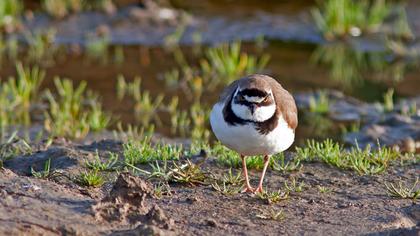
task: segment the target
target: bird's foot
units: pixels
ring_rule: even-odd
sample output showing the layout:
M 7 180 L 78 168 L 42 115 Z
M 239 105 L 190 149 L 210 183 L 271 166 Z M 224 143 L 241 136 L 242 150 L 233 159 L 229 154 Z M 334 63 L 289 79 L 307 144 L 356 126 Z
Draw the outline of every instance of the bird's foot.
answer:
M 247 187 L 246 187 L 240 191 L 242 192 L 240 193 L 255 193 L 255 189 L 249 186 Z
M 262 186 L 258 186 L 254 191 L 254 193 L 263 193 L 263 189 Z

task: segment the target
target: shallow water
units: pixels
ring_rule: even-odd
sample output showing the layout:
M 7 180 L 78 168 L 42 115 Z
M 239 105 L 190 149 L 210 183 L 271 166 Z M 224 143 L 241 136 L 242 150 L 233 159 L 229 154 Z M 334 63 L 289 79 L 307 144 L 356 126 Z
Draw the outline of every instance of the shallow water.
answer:
M 348 95 L 370 102 L 382 101 L 383 94 L 390 88 L 395 88 L 396 97 L 408 97 L 418 95 L 420 90 L 420 71 L 414 62 L 406 63 L 407 69 L 397 82 L 394 78 L 392 72 L 385 72 L 377 68 L 393 68 L 395 62 L 384 61 L 388 55 L 381 53 L 364 55 L 369 59 L 367 65 L 362 64 L 367 60 L 352 61 L 352 51 L 340 45 L 315 46 L 308 44 L 294 44 L 278 42 L 266 42 L 263 48 L 258 47 L 253 43 L 242 44 L 242 49 L 251 54 L 258 54 L 267 53 L 272 57 L 264 73 L 274 76 L 286 89 L 293 93 L 326 89 L 334 89 L 343 91 Z M 109 50 L 108 60 L 104 63 L 90 58 L 84 55 L 77 55 L 62 57 L 53 64 L 45 67 L 48 75 L 43 87 L 54 90 L 53 77 L 70 78 L 77 83 L 83 80 L 88 81 L 88 88 L 98 93 L 106 110 L 125 124 L 140 124 L 134 112 L 134 104 L 132 100 L 126 99 L 119 101 L 116 94 L 117 75 L 123 75 L 129 81 L 139 75 L 142 79 L 142 90 L 149 90 L 153 98 L 160 94 L 164 94 L 166 103 L 173 96 L 179 96 L 180 108 L 187 109 L 193 104 L 193 100 L 189 94 L 180 89 L 172 89 L 167 87 L 162 79 L 163 73 L 176 67 L 176 63 L 172 52 L 159 47 L 123 46 L 124 60 L 121 64 L 113 60 L 113 49 Z M 339 137 L 340 130 L 336 123 L 321 116 L 316 117 L 300 112 L 300 125 L 296 134 L 300 143 L 307 138 Z M 222 88 L 218 88 L 214 91 L 204 91 L 201 101 L 203 106 L 210 107 L 217 99 Z M 174 136 L 170 131 L 170 119 L 167 114 L 161 114 L 162 123 L 156 127 L 157 131 L 165 135 Z M 182 52 L 191 65 L 197 64 L 199 56 L 194 55 L 192 47 L 183 47 Z M 15 73 L 12 65 L 6 63 L 1 70 L 1 77 L 5 78 Z M 330 75 L 333 67 L 341 68 L 341 74 L 348 80 L 341 80 Z M 356 70 L 361 72 L 359 76 L 346 75 L 346 68 L 351 66 L 356 67 L 351 70 Z M 345 57 L 345 68 L 333 64 L 336 60 L 341 62 Z M 320 50 L 324 50 L 320 60 L 314 59 Z
M 314 31 L 314 26 L 308 23 L 308 12 L 315 2 L 311 1 L 286 1 L 279 3 L 275 1 L 260 2 L 252 0 L 242 1 L 207 1 L 171 1 L 176 8 L 188 11 L 191 15 L 200 17 L 198 25 L 191 24 L 192 29 L 200 26 L 203 22 L 213 28 L 202 35 L 204 43 L 213 43 L 226 40 L 232 40 L 236 31 L 240 32 L 239 37 L 248 40 L 258 36 L 257 27 L 266 26 L 260 33 L 269 38 L 279 38 L 287 41 L 261 41 L 257 43 L 242 43 L 242 50 L 252 54 L 269 54 L 271 59 L 264 73 L 271 75 L 292 93 L 330 89 L 342 91 L 347 95 L 369 102 L 381 102 L 386 91 L 391 88 L 395 89 L 395 98 L 416 96 L 420 94 L 420 70 L 418 61 L 414 59 L 400 59 L 383 50 L 376 39 L 358 39 L 348 42 L 330 44 L 323 42 L 322 37 Z M 174 26 L 162 24 L 149 34 L 143 34 L 142 27 L 150 27 L 150 24 L 139 24 L 139 28 L 133 29 L 129 25 L 134 23 L 128 19 L 126 14 L 133 8 L 125 7 L 115 17 L 93 12 L 70 16 L 62 22 L 56 22 L 43 15 L 36 15 L 35 20 L 27 22 L 29 29 L 42 28 L 49 26 L 59 26 L 56 42 L 75 44 L 84 38 L 86 33 L 105 22 L 111 27 L 111 41 L 126 44 L 110 46 L 107 56 L 103 55 L 100 60 L 90 59 L 85 55 L 76 53 L 68 55 L 65 51 L 55 58 L 53 64 L 43 65 L 47 72 L 47 78 L 44 82 L 44 88 L 54 88 L 53 77 L 69 78 L 78 83 L 84 80 L 88 82 L 88 88 L 98 93 L 106 110 L 125 124 L 139 124 L 139 119 L 134 112 L 134 103 L 131 99 L 117 100 L 116 91 L 117 75 L 122 75 L 129 81 L 139 75 L 142 79 L 142 90 L 148 90 L 153 98 L 163 93 L 166 103 L 174 96 L 179 96 L 180 109 L 188 109 L 193 103 L 193 97 L 181 89 L 170 89 L 162 79 L 163 73 L 178 67 L 173 52 L 160 46 L 145 46 L 125 45 L 135 42 L 150 45 L 161 45 L 165 34 L 173 30 Z M 340 137 L 340 129 L 336 123 L 327 118 L 300 111 L 300 123 L 297 136 L 300 142 L 307 138 Z M 203 55 L 197 55 L 195 46 L 182 46 L 181 50 L 190 65 L 197 65 L 199 60 Z M 212 91 L 203 91 L 201 105 L 209 108 L 217 99 L 222 87 Z M 160 114 L 161 123 L 156 129 L 165 135 L 174 136 L 170 131 L 170 119 L 167 114 Z M 3 60 L 3 65 L 0 71 L 1 79 L 15 74 L 14 62 Z M 188 36 L 192 35 L 194 30 L 187 30 L 184 37 L 179 38 L 181 45 L 192 44 Z M 118 63 L 114 57 L 115 48 L 122 48 L 124 60 Z M 410 18 L 416 18 L 413 9 L 417 9 L 419 4 L 415 2 L 409 2 L 410 6 L 408 13 Z M 123 7 L 136 1 L 117 1 Z M 307 43 L 294 43 L 286 39 L 302 42 Z M 35 4 L 30 8 L 37 9 L 39 5 Z M 259 23 L 252 24 L 256 17 Z M 416 33 L 416 20 L 413 24 Z

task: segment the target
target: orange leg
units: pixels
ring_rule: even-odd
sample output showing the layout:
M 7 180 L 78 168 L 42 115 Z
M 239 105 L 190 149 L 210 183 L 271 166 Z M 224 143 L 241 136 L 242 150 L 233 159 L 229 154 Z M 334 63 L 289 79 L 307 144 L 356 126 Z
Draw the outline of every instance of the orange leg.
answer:
M 249 182 L 249 179 L 247 170 L 246 161 L 246 157 L 242 155 L 241 155 L 243 171 L 244 178 L 245 176 L 246 185 L 245 189 L 242 190 L 242 192 L 249 192 L 253 193 L 255 190 L 256 189 L 252 188 Z
M 270 157 L 271 156 L 265 155 L 264 158 L 264 165 L 261 177 L 259 183 L 259 184 L 256 190 L 254 191 L 257 192 L 263 192 L 263 186 L 262 188 L 263 182 L 267 168 L 269 163 Z

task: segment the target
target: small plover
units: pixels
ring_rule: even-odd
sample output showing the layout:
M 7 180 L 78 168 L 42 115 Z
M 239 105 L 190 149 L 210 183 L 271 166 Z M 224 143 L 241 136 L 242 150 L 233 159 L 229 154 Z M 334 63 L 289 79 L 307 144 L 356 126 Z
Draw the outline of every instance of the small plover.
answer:
M 213 107 L 210 117 L 210 121 L 213 132 L 219 141 L 224 145 L 240 154 L 242 160 L 243 174 L 245 178 L 246 184 L 245 192 L 263 192 L 262 186 L 265 174 L 269 161 L 271 155 L 282 152 L 290 147 L 294 141 L 296 128 L 298 123 L 297 114 L 297 108 L 294 100 L 291 94 L 287 91 L 274 79 L 265 75 L 255 74 L 235 81 L 228 86 L 222 93 L 219 100 Z M 255 189 L 250 186 L 246 164 L 246 156 L 254 156 L 257 155 L 264 155 L 264 165 L 258 187 Z

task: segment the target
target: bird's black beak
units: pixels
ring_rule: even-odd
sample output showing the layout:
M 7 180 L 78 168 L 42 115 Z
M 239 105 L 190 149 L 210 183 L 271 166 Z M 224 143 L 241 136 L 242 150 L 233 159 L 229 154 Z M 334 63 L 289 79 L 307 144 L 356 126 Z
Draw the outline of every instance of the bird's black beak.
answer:
M 257 106 L 256 104 L 251 104 L 250 106 L 251 114 L 254 114 L 255 110 L 256 110 Z

